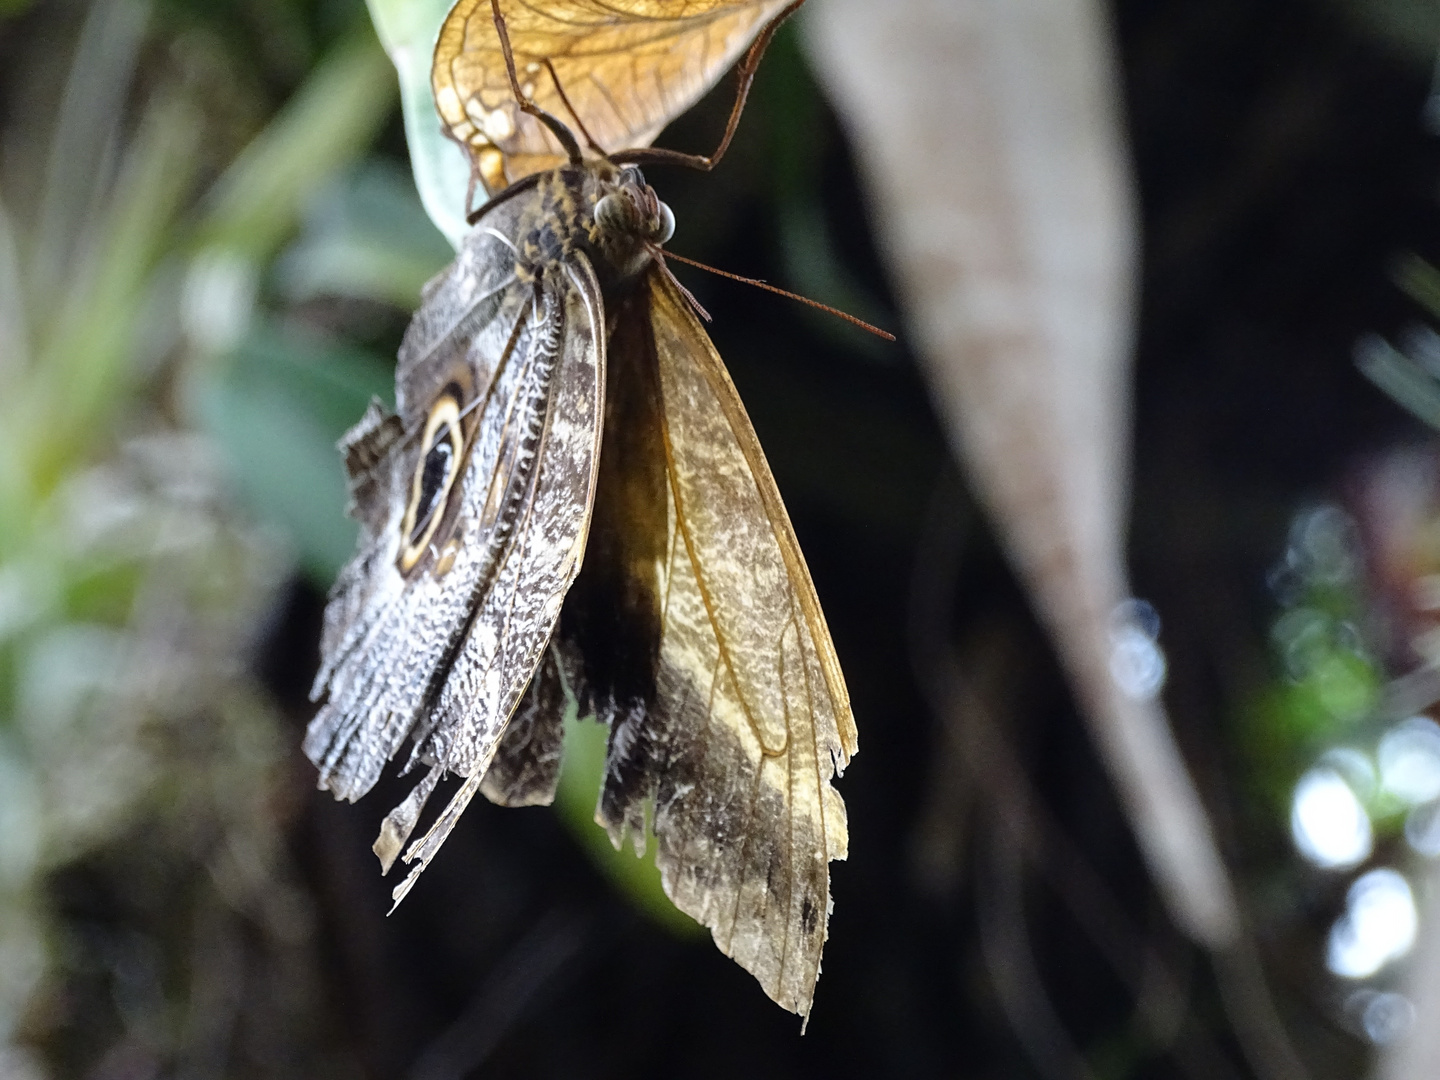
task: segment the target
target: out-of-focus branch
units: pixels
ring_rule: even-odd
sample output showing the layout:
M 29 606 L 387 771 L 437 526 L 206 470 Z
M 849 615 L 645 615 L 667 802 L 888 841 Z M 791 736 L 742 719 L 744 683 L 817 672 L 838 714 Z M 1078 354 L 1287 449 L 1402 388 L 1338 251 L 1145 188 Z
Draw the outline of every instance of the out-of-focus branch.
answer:
M 1422 907 L 1419 936 L 1408 962 L 1404 991 L 1414 1009 L 1414 1017 L 1405 1036 L 1385 1048 L 1378 1059 L 1375 1080 L 1411 1080 L 1440 1076 L 1440 1012 L 1440 865 L 1432 864 L 1422 886 Z
M 998 1001 L 1036 1068 L 1050 1080 L 1092 1080 L 1095 1076 L 1062 1024 L 1045 990 L 1031 948 L 1025 921 L 1023 900 L 1024 866 L 1021 846 L 1013 824 L 997 819 L 983 843 L 984 871 L 976 891 L 981 948 Z
M 1135 249 L 1132 199 L 1102 8 L 1094 3 L 909 0 L 888 6 L 882 19 L 865 0 L 830 0 L 809 12 L 808 33 L 817 68 L 851 132 L 881 227 L 881 243 L 897 276 L 950 438 L 1052 637 L 1150 866 L 1177 924 L 1206 947 L 1221 949 L 1236 938 L 1239 922 L 1232 890 L 1201 804 L 1157 699 L 1128 695 L 1110 674 L 1109 619 L 1128 591 L 1122 557 L 1123 518 L 1128 484 L 1128 377 Z

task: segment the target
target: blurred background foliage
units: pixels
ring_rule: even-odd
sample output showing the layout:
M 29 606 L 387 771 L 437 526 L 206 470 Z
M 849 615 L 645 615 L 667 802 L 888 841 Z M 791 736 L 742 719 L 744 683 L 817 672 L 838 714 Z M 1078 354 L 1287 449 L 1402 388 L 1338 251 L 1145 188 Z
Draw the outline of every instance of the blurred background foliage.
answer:
M 953 468 L 911 355 L 824 318 L 705 276 L 683 275 L 706 307 L 790 506 L 850 679 L 865 750 L 843 782 L 853 832 L 810 1032 L 806 1037 L 659 896 L 650 863 L 614 855 L 590 819 L 601 732 L 575 720 L 558 812 L 474 807 L 425 884 L 392 919 L 368 847 L 391 789 L 352 809 L 320 797 L 298 748 L 325 589 L 354 543 L 334 442 L 374 395 L 390 396 L 394 351 L 421 286 L 451 255 L 415 190 L 405 148 L 426 117 L 406 106 L 362 0 L 6 0 L 0 7 L 0 1075 L 22 1077 L 303 1076 L 1167 1076 L 1301 1076 L 1253 1049 L 1243 1014 L 1259 1000 L 1313 1077 L 1357 1077 L 1414 1016 L 1401 982 L 1426 861 L 1440 854 L 1440 730 L 1426 715 L 1440 695 L 1440 463 L 1435 436 L 1440 315 L 1425 258 L 1437 257 L 1433 5 L 1170 0 L 1113 4 L 1145 222 L 1145 296 L 1138 355 L 1134 577 L 1164 617 L 1172 714 L 1239 877 L 1266 991 L 1202 959 L 1167 923 L 1042 634 Z M 720 173 L 652 175 L 677 214 L 677 251 L 793 288 L 885 326 L 899 323 L 840 130 L 788 30 L 768 56 L 740 136 Z M 967 730 L 932 717 L 913 674 L 915 629 L 949 639 L 979 672 Z M 1005 819 L 1028 799 L 1044 821 L 1042 873 L 1024 881 L 1003 848 Z M 682 150 L 708 149 L 729 104 L 722 90 L 660 140 Z M 1003 767 L 987 785 L 967 773 L 965 742 L 982 737 Z M 392 47 L 419 3 L 375 5 Z M 1048 1015 L 1070 1032 L 1073 1057 L 1046 1046 Z

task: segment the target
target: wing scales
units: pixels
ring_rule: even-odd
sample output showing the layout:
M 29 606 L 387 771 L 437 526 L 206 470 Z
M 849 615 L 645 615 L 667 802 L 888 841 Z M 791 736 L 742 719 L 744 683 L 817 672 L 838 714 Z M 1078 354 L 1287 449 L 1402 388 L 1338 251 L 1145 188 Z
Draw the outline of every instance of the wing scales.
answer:
M 403 858 L 413 867 L 392 894 L 398 904 L 433 858 L 480 786 L 511 716 L 539 666 L 566 595 L 582 562 L 599 460 L 605 370 L 604 321 L 598 282 L 585 255 L 576 253 L 563 267 L 564 280 L 545 289 L 563 311 L 555 376 L 548 380 L 548 402 L 532 453 L 538 458 L 511 542 L 451 664 L 427 724 L 426 752 L 438 765 L 468 778 L 425 835 L 415 841 Z M 405 822 L 387 820 L 394 835 L 403 842 L 416 818 L 402 805 Z
M 518 397 L 534 398 L 536 389 L 525 385 L 542 339 L 532 313 L 534 290 L 515 280 L 513 254 L 491 236 L 477 236 L 470 242 L 422 315 L 414 319 L 401 346 L 397 376 L 398 417 L 386 423 L 403 431 L 366 469 L 367 454 L 347 454 L 362 471 L 352 477 L 352 490 L 362 527 L 357 553 L 334 584 L 322 644 L 322 664 L 313 693 L 329 695 L 308 728 L 304 749 L 320 770 L 320 785 L 351 801 L 366 793 L 422 717 L 432 676 L 465 627 L 472 601 L 489 571 L 484 554 L 498 538 L 463 525 L 478 518 L 475 501 L 504 460 L 507 408 Z M 465 384 L 474 427 L 461 488 L 459 538 L 466 553 L 443 578 L 428 572 L 435 559 L 427 558 L 416 573 L 402 574 L 397 564 L 401 540 L 401 520 L 421 449 L 413 434 L 424 426 L 427 392 L 436 393 L 449 382 Z M 360 446 L 364 422 L 346 441 L 351 448 Z
M 827 629 L 782 503 L 741 404 L 717 353 L 672 284 L 660 273 L 648 278 L 669 493 L 669 553 L 663 569 L 663 611 L 656 699 L 649 718 L 617 716 L 599 818 L 617 842 L 643 825 L 647 797 L 653 796 L 659 862 L 667 892 L 677 906 L 711 928 L 717 945 L 755 975 L 769 995 L 786 1009 L 808 1014 L 830 907 L 828 861 L 846 856 L 845 808 L 829 781 L 857 749 L 849 704 Z
M 405 494 L 421 453 L 414 439 L 394 438 L 395 420 L 375 420 L 356 432 L 354 460 L 378 457 L 354 484 L 363 529 L 358 553 L 340 577 L 327 616 L 324 663 L 315 691 L 330 693 L 307 732 L 305 750 L 321 771 L 321 786 L 353 801 L 372 787 L 385 763 L 413 735 L 416 757 L 433 767 L 414 793 L 388 817 L 376 848 L 386 868 L 404 844 L 440 774 L 450 770 L 468 777 L 439 820 L 406 856 L 420 861 L 396 892 L 397 902 L 438 849 L 474 791 L 551 635 L 561 602 L 579 567 L 594 488 L 604 376 L 603 313 L 594 272 L 581 254 L 534 285 L 514 278 L 514 247 L 493 238 L 481 264 L 506 268 L 497 287 L 467 269 L 464 256 L 427 302 L 428 318 L 415 320 L 402 347 L 398 398 L 404 430 L 414 431 L 426 393 L 468 377 L 467 408 L 474 411 L 449 556 L 431 549 L 408 575 L 397 566 Z M 495 311 L 481 326 L 462 326 L 472 316 L 454 317 L 456 305 L 469 312 L 488 303 Z M 385 438 L 390 440 L 383 453 L 366 455 Z

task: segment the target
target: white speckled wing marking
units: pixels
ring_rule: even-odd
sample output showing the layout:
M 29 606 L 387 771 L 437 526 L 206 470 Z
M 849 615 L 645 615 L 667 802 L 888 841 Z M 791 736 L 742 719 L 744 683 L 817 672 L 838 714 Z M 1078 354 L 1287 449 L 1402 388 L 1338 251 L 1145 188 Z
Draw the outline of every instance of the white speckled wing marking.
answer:
M 393 894 L 398 903 L 436 853 L 479 786 L 506 725 L 538 667 L 568 591 L 582 564 L 599 460 L 605 378 L 604 316 L 599 285 L 587 257 L 577 252 L 562 267 L 564 284 L 547 287 L 565 307 L 556 376 L 550 382 L 550 399 L 535 451 L 537 462 L 510 545 L 488 591 L 484 595 L 433 709 L 429 742 L 437 762 L 468 778 L 435 823 L 405 854 L 406 863 L 417 863 Z
M 315 694 L 329 693 L 307 732 L 304 750 L 320 770 L 320 785 L 351 801 L 369 791 L 386 763 L 414 736 L 413 755 L 433 767 L 414 793 L 388 818 L 375 848 L 388 870 L 440 775 L 451 770 L 470 778 L 440 820 L 410 854 L 421 859 L 399 896 L 438 848 L 483 773 L 505 724 L 537 667 L 565 594 L 579 567 L 594 490 L 604 386 L 603 311 L 594 272 L 582 254 L 550 267 L 539 279 L 517 272 L 513 234 L 523 205 L 514 205 L 471 234 L 455 264 L 431 285 L 402 345 L 397 373 L 397 418 L 373 408 L 344 442 L 352 478 L 352 511 L 363 522 L 357 554 L 338 578 L 327 614 Z M 465 450 L 454 494 L 435 513 L 446 515 L 436 541 L 411 568 L 401 570 L 402 520 L 423 449 L 416 438 L 434 401 L 445 392 L 459 398 Z
M 493 236 L 474 233 L 455 262 L 427 291 L 426 301 L 407 330 L 397 363 L 397 417 L 385 418 L 374 409 L 344 440 L 352 492 L 351 512 L 362 522 L 356 553 L 332 587 L 321 645 L 322 662 L 312 694 L 329 696 L 309 726 L 303 749 L 320 770 L 320 786 L 351 802 L 367 792 L 425 715 L 434 677 L 466 626 L 474 594 L 484 588 L 488 568 L 482 553 L 501 537 L 481 528 L 475 506 L 504 462 L 509 408 L 526 390 L 534 397 L 534 355 L 542 340 L 534 310 L 534 286 L 516 279 L 514 253 Z M 434 558 L 425 559 L 408 574 L 400 571 L 401 527 L 411 483 L 422 452 L 418 438 L 432 401 L 450 381 L 462 384 L 471 428 L 459 491 L 461 554 L 447 575 L 434 574 Z M 375 436 L 388 432 L 388 440 L 381 446 Z
M 719 948 L 753 973 L 776 1003 L 805 1016 L 809 1011 L 830 909 L 828 862 L 846 855 L 847 835 L 843 803 L 829 782 L 856 750 L 856 735 L 846 690 L 813 586 L 763 454 L 720 357 L 673 284 L 662 273 L 650 272 L 648 285 L 661 397 L 670 509 L 670 550 L 662 573 L 663 617 L 656 705 L 647 719 L 618 720 L 599 818 L 617 843 L 643 829 L 645 797 L 655 798 L 654 822 L 665 889 L 677 906 L 709 927 Z

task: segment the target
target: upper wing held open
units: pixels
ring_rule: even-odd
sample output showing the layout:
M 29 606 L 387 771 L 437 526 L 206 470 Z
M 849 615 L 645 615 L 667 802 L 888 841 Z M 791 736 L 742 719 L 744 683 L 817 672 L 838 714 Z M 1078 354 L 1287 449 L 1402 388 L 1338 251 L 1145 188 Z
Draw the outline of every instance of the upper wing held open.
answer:
M 503 0 L 502 6 L 523 90 L 541 107 L 573 127 L 573 121 L 542 62 L 550 61 L 567 97 L 592 137 L 609 152 L 648 145 L 668 122 L 693 105 L 738 58 L 764 23 L 782 7 L 786 0 L 531 0 L 527 4 Z M 492 17 L 490 0 L 459 0 L 447 17 L 437 41 L 431 78 L 438 111 L 451 134 L 474 153 L 487 187 L 493 194 L 508 182 L 563 163 L 565 158 L 551 132 L 515 106 Z

